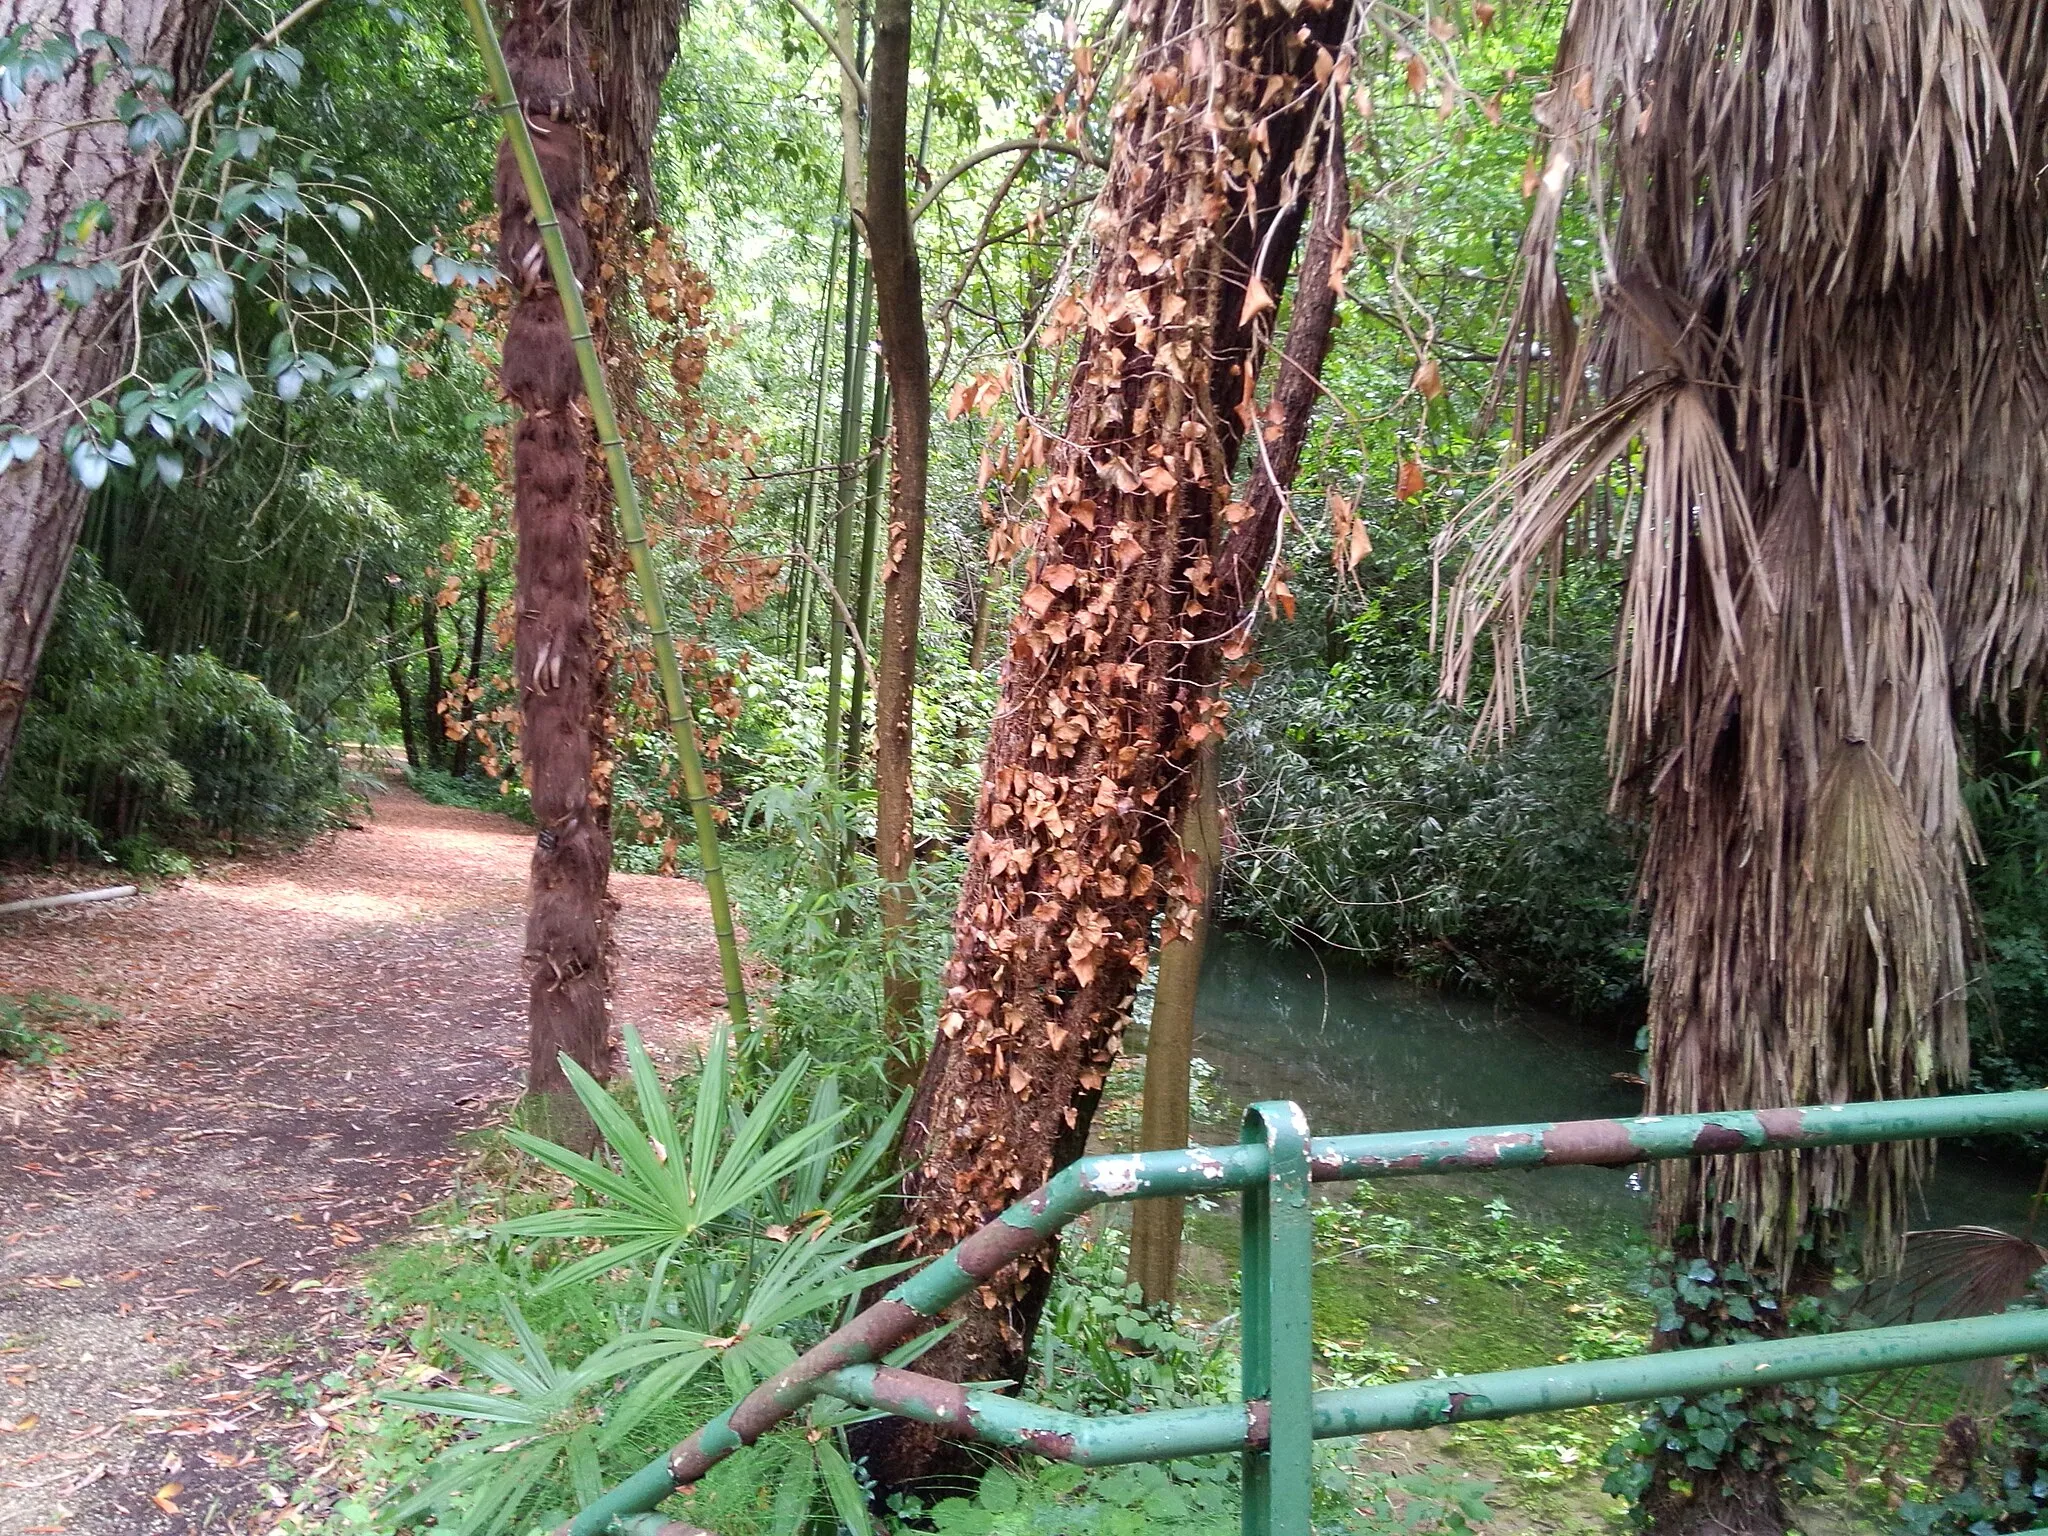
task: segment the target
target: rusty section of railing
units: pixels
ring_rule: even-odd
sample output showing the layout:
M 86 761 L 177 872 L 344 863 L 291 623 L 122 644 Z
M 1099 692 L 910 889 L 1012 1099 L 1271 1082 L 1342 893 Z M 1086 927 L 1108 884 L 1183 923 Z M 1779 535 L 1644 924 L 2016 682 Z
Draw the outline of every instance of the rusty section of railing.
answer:
M 1847 1105 L 1316 1138 L 1293 1103 L 1252 1105 L 1238 1146 L 1083 1158 L 890 1292 L 793 1364 L 562 1526 L 557 1536 L 692 1536 L 694 1528 L 647 1513 L 821 1394 L 919 1419 L 985 1442 L 1092 1465 L 1234 1451 L 1245 1455 L 1244 1529 L 1248 1536 L 1306 1536 L 1312 1439 L 2003 1355 L 2048 1351 L 2048 1310 L 2020 1313 L 1319 1393 L 1311 1390 L 1309 1184 L 1493 1167 L 1611 1166 L 1700 1156 L 2048 1129 L 2048 1090 Z M 946 1308 L 1084 1213 L 1109 1201 L 1243 1191 L 1243 1400 L 1233 1404 L 1098 1419 L 1072 1415 L 879 1364 L 888 1353 L 937 1322 Z

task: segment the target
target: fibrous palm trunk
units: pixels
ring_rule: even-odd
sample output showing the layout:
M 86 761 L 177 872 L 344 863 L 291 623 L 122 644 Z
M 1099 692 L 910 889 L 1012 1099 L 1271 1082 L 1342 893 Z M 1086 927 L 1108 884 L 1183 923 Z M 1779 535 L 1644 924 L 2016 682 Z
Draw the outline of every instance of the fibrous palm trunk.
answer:
M 124 73 L 100 73 L 82 63 L 54 81 L 38 80 L 0 116 L 0 182 L 22 188 L 31 198 L 24 226 L 12 239 L 0 234 L 0 421 L 39 437 L 42 451 L 0 473 L 0 781 L 4 781 L 22 716 L 85 513 L 86 493 L 70 471 L 61 444 L 80 402 L 97 397 L 115 381 L 133 344 L 131 295 L 108 295 L 74 311 L 16 272 L 48 257 L 64 219 L 96 202 L 107 207 L 94 253 L 120 252 L 140 237 L 156 205 L 154 169 L 128 149 L 117 100 L 129 87 Z M 176 102 L 196 86 L 210 49 L 219 0 L 12 0 L 0 5 L 0 33 L 24 26 L 39 40 L 56 30 L 75 37 L 94 30 L 125 42 L 135 61 L 171 71 Z
M 1644 819 L 1653 1113 L 1915 1096 L 1957 1081 L 1965 1068 L 1969 825 L 1960 799 L 1955 711 L 2037 685 L 2048 653 L 2048 522 L 2037 506 L 2048 465 L 2048 392 L 2041 172 L 2048 163 L 2048 18 L 2030 2 L 1771 6 L 1747 0 L 1581 0 L 1571 12 L 1545 117 L 1553 140 L 1532 223 L 1517 345 L 1544 333 L 1567 399 L 1583 376 L 1601 379 L 1606 396 L 1510 474 L 1505 519 L 1486 502 L 1467 524 L 1483 538 L 1451 604 L 1451 686 L 1474 664 L 1476 630 L 1498 619 L 1493 706 L 1503 723 L 1516 707 L 1518 632 L 1550 555 L 1590 480 L 1634 442 L 1641 448 L 1613 723 L 1617 797 Z M 1926 1150 L 1906 1145 L 1676 1164 L 1660 1183 L 1659 1232 L 1684 1262 L 1765 1264 L 1788 1291 L 1826 1277 L 1827 1255 L 1853 1236 L 1879 1261 L 1892 1254 Z M 1784 1519 L 1768 1456 L 1752 1471 L 1731 1456 L 1709 1471 L 1658 1462 L 1646 1505 L 1661 1532 L 1778 1532 Z M 1594 158 L 1617 217 L 1591 356 L 1578 346 L 1552 253 L 1560 203 L 1576 169 Z
M 594 453 L 575 352 L 509 140 L 498 155 L 499 263 L 516 292 L 504 342 L 501 387 L 523 411 L 514 435 L 516 671 L 521 703 L 520 759 L 538 831 L 530 876 L 526 951 L 529 979 L 529 1091 L 536 1116 L 554 1135 L 581 1143 L 592 1137 L 559 1064 L 564 1054 L 600 1079 L 610 1076 L 614 1049 L 609 1023 L 611 829 L 608 650 L 599 591 L 614 586 L 609 489 L 592 464 Z M 593 13 L 603 35 L 593 39 L 579 10 L 562 0 L 518 0 L 505 37 L 506 58 L 577 280 L 588 291 L 597 268 L 585 199 L 606 191 L 610 182 L 644 191 L 660 81 L 676 48 L 677 6 L 624 0 Z M 604 64 L 603 89 L 591 69 L 593 57 Z M 607 326 L 594 319 L 601 353 Z
M 1151 949 L 1153 920 L 1164 905 L 1168 937 L 1191 917 L 1189 888 L 1172 840 L 1200 742 L 1220 727 L 1212 685 L 1223 631 L 1235 624 L 1217 598 L 1220 541 L 1274 297 L 1284 288 L 1316 153 L 1303 145 L 1337 109 L 1335 56 L 1343 48 L 1350 10 L 1149 0 L 1132 15 L 1144 45 L 1115 116 L 1112 160 L 1093 220 L 1098 249 L 1089 289 L 1059 304 L 1053 321 L 1082 338 L 1063 425 L 1038 497 L 1046 514 L 1011 641 L 984 771 L 935 1042 L 909 1115 L 902 1157 L 911 1253 L 938 1254 L 1078 1153 Z M 1042 1258 L 986 1286 L 920 1367 L 956 1380 L 1020 1379 L 1049 1274 Z M 893 1485 L 928 1475 L 950 1458 L 925 1427 L 887 1420 L 861 1437 L 877 1479 Z

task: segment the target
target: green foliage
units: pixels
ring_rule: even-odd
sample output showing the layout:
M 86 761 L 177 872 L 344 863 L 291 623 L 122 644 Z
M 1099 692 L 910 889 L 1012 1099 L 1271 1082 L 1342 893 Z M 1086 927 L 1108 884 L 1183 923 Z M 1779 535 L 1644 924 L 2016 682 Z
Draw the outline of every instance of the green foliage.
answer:
M 1241 1529 L 1234 1461 L 1205 1458 L 1090 1470 L 1055 1462 L 1029 1461 L 1020 1466 L 996 1465 L 984 1474 L 973 1498 L 947 1498 L 915 1513 L 941 1536 L 1146 1536 L 1168 1526 L 1189 1536 L 1230 1536 Z M 1356 1473 L 1331 1457 L 1320 1457 L 1313 1530 L 1319 1536 L 1472 1536 L 1492 1515 L 1485 1502 L 1488 1485 L 1475 1479 L 1432 1472 L 1398 1476 Z
M 118 1017 L 111 1009 L 62 993 L 33 992 L 21 997 L 0 996 L 0 1060 L 13 1060 L 29 1066 L 43 1065 L 66 1049 L 64 1038 L 53 1026 L 80 1022 L 109 1023 Z
M 1635 855 L 1631 837 L 1606 811 L 1607 596 L 1595 586 L 1562 612 L 1553 643 L 1533 650 L 1528 667 L 1538 714 L 1505 743 L 1473 743 L 1470 717 L 1435 701 L 1435 659 L 1429 647 L 1429 557 L 1418 536 L 1386 533 L 1386 573 L 1358 617 L 1343 625 L 1337 660 L 1268 674 L 1250 694 L 1245 722 L 1229 740 L 1228 764 L 1244 786 L 1223 895 L 1224 911 L 1271 938 L 1319 940 L 1427 980 L 1542 1001 L 1584 1014 L 1612 1014 L 1639 996 L 1642 950 L 1631 907 Z
M 845 1115 L 834 1078 L 815 1085 L 807 1117 L 797 1125 L 793 1112 L 812 1075 L 812 1059 L 800 1052 L 744 1113 L 731 1089 L 729 1039 L 722 1024 L 706 1049 L 690 1114 L 680 1123 L 637 1033 L 627 1028 L 626 1047 L 639 1115 L 637 1121 L 575 1063 L 565 1065 L 573 1087 L 616 1159 L 616 1169 L 522 1131 L 507 1131 L 507 1140 L 572 1182 L 595 1202 L 514 1219 L 503 1228 L 507 1236 L 600 1246 L 551 1275 L 548 1287 L 584 1284 L 621 1265 L 650 1267 L 641 1325 L 654 1317 L 683 1252 L 708 1238 L 770 1239 L 786 1254 L 816 1255 L 810 1266 L 827 1275 L 875 1245 L 825 1239 L 830 1226 L 844 1227 L 872 1204 L 888 1181 L 876 1176 L 909 1103 L 906 1099 L 827 1186 L 834 1157 L 848 1145 L 837 1138 Z M 802 1292 L 808 1271 L 788 1275 L 781 1260 L 719 1281 L 712 1291 L 719 1300 L 754 1289 Z M 799 1242 L 790 1227 L 812 1220 Z
M 136 164 L 123 174 L 149 176 L 159 190 L 142 227 L 107 242 L 112 216 L 105 201 L 44 208 L 24 187 L 0 187 L 0 223 L 37 256 L 12 277 L 35 282 L 52 303 L 77 310 L 126 288 L 133 295 L 145 329 L 113 385 L 63 419 L 0 427 L 0 472 L 46 447 L 61 452 L 83 486 L 175 489 L 198 467 L 212 467 L 262 414 L 306 397 L 362 404 L 395 394 L 402 376 L 396 339 L 409 328 L 391 302 L 393 282 L 411 282 L 403 219 L 443 201 L 392 199 L 389 170 L 357 159 L 334 123 L 339 83 L 325 44 L 382 30 L 382 45 L 354 55 L 389 69 L 433 71 L 435 32 L 392 8 L 362 7 L 300 27 L 294 42 L 270 35 L 284 9 L 232 12 L 217 30 L 208 67 L 219 76 L 175 108 L 169 71 L 136 61 L 126 40 L 103 32 L 17 27 L 0 37 L 0 100 L 82 70 L 121 86 L 114 105 Z M 395 91 L 380 101 L 379 123 L 388 136 L 393 103 L 419 99 Z
M 1636 1429 L 1609 1449 L 1607 1491 L 1630 1501 L 1640 1522 L 1647 1522 L 1640 1500 L 1660 1478 L 1683 1496 L 1689 1493 L 1693 1474 L 1733 1465 L 1749 1471 L 1768 1470 L 1801 1491 L 1814 1492 L 1823 1476 L 1841 1470 L 1828 1438 L 1842 1416 L 1842 1398 L 1835 1381 L 1657 1399 Z M 1775 1274 L 1736 1261 L 1714 1262 L 1696 1256 L 1680 1262 L 1667 1252 L 1652 1270 L 1649 1291 L 1660 1334 L 1682 1338 L 1689 1348 L 1837 1331 L 1849 1320 L 1845 1298 L 1861 1284 L 1838 1270 L 1833 1294 L 1803 1288 L 1789 1295 Z
M 1123 1280 L 1128 1266 L 1128 1240 L 1121 1230 L 1108 1228 L 1065 1241 L 1040 1325 L 1040 1348 L 1030 1385 L 1032 1399 L 1075 1413 L 1117 1413 L 1193 1405 L 1236 1395 L 1238 1363 L 1226 1329 L 1202 1326 L 1198 1320 L 1171 1307 L 1144 1303 L 1140 1287 Z
M 856 1105 L 893 1103 L 891 1045 L 881 1038 L 883 950 L 872 858 L 862 846 L 872 836 L 872 794 L 840 790 L 813 776 L 794 785 L 771 783 L 749 798 L 743 826 L 753 833 L 736 887 L 753 949 L 777 968 L 767 1026 L 748 1046 L 763 1062 L 783 1060 L 796 1050 L 843 1066 Z M 936 977 L 951 947 L 953 908 L 966 859 L 957 849 L 941 848 L 915 866 L 907 964 L 921 977 Z
M 337 753 L 304 729 L 288 706 L 251 676 L 231 671 L 206 653 L 161 658 L 144 647 L 140 628 L 118 590 L 100 577 L 92 557 L 81 551 L 68 580 L 6 783 L 0 787 L 0 840 L 51 854 L 65 848 L 117 858 L 139 872 L 177 872 L 156 847 L 158 840 L 303 838 L 331 821 L 345 801 Z
M 471 1427 L 437 1456 L 396 1519 L 434 1510 L 465 1533 L 495 1533 L 555 1519 L 646 1459 L 658 1446 L 792 1362 L 862 1288 L 904 1267 L 862 1263 L 887 1238 L 853 1236 L 887 1181 L 877 1176 L 902 1111 L 857 1145 L 840 1135 L 846 1116 L 835 1082 L 800 1055 L 753 1096 L 735 1082 L 726 1035 L 714 1035 L 681 1114 L 635 1033 L 626 1042 L 636 1115 L 564 1059 L 579 1100 L 605 1137 L 607 1156 L 593 1159 L 516 1130 L 507 1140 L 576 1186 L 578 1201 L 505 1219 L 490 1235 L 513 1256 L 503 1315 L 517 1352 L 462 1331 L 439 1334 L 438 1342 L 469 1368 L 470 1388 L 390 1394 L 390 1402 Z M 812 1493 L 856 1531 L 865 1531 L 864 1501 L 836 1433 L 851 1418 L 841 1406 L 818 1403 L 800 1429 L 745 1452 L 717 1485 L 742 1504 L 733 1479 L 780 1489 L 767 1530 L 791 1533 L 812 1517 Z M 562 1325 L 575 1324 L 578 1363 L 566 1366 L 514 1296 L 559 1308 Z
M 1959 1468 L 1963 1484 L 1933 1503 L 1910 1503 L 1900 1508 L 1897 1529 L 1901 1536 L 1980 1536 L 2036 1530 L 2048 1516 L 2048 1363 L 2036 1358 L 2021 1358 L 2010 1363 L 2008 1401 L 1995 1424 L 1991 1464 Z
M 468 775 L 459 778 L 444 770 L 414 766 L 405 770 L 404 779 L 407 785 L 431 804 L 503 814 L 531 824 L 530 799 L 523 785 Z
M 1965 782 L 1965 797 L 1985 856 L 1971 871 L 1971 882 L 1981 915 L 1984 976 L 1972 995 L 1973 1069 L 1977 1083 L 1989 1090 L 2032 1089 L 2048 1081 L 2048 794 L 2040 749 L 2032 732 L 2018 744 L 1987 727 L 1979 732 L 1977 772 Z M 2042 1138 L 2032 1137 L 2033 1151 L 2043 1151 Z
M 580 1505 L 604 1491 L 603 1454 L 618 1445 L 620 1427 L 602 1421 L 591 1405 L 592 1394 L 606 1382 L 608 1373 L 591 1361 L 568 1369 L 558 1366 L 516 1305 L 506 1302 L 503 1314 L 517 1342 L 516 1351 L 498 1348 L 460 1331 L 443 1334 L 439 1342 L 488 1384 L 483 1390 L 390 1393 L 389 1402 L 458 1421 L 470 1431 L 439 1457 L 432 1478 L 395 1513 L 401 1523 L 440 1509 L 455 1512 L 454 1526 L 469 1536 L 493 1536 L 512 1530 L 533 1505 L 564 1489 Z

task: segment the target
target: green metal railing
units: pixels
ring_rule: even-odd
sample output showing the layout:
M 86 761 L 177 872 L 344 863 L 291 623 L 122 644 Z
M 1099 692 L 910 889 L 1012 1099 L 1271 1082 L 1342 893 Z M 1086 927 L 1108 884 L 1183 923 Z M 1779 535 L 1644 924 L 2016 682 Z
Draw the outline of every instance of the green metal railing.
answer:
M 1310 1184 L 1461 1170 L 1576 1165 L 1611 1166 L 1711 1155 L 2048 1129 L 2048 1090 L 1836 1106 L 1316 1138 L 1293 1103 L 1251 1105 L 1238 1146 L 1083 1158 L 894 1289 L 769 1381 L 561 1527 L 558 1536 L 684 1536 L 693 1529 L 647 1512 L 820 1395 L 939 1425 L 963 1437 L 1089 1466 L 1228 1452 L 1243 1454 L 1243 1530 L 1247 1536 L 1308 1536 L 1312 1440 L 2022 1353 L 2048 1352 L 2048 1309 L 1325 1392 L 1312 1389 Z M 1126 1416 L 1083 1417 L 876 1363 L 935 1322 L 946 1307 L 1084 1213 L 1105 1202 L 1242 1191 L 1242 1401 Z

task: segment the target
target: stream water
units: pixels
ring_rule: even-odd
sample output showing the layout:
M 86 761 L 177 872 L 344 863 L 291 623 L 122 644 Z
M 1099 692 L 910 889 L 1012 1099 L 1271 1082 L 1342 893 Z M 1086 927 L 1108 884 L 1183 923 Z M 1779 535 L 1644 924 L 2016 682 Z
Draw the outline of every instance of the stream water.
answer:
M 1633 1115 L 1642 1111 L 1642 1091 L 1617 1077 L 1637 1070 L 1632 1038 L 1532 1010 L 1429 989 L 1305 949 L 1277 949 L 1234 935 L 1213 933 L 1196 1011 L 1196 1052 L 1216 1069 L 1215 1092 L 1233 1108 L 1258 1099 L 1291 1098 L 1302 1106 L 1315 1133 L 1326 1135 Z M 1558 1222 L 1642 1220 L 1646 1210 L 1643 1173 L 1635 1170 L 1557 1168 L 1449 1176 L 1478 1194 L 1499 1195 L 1524 1214 Z M 1917 1225 L 1942 1226 L 1969 1223 L 2015 1227 L 2036 1185 L 2037 1172 L 1977 1159 L 1952 1149 L 1942 1152 Z

